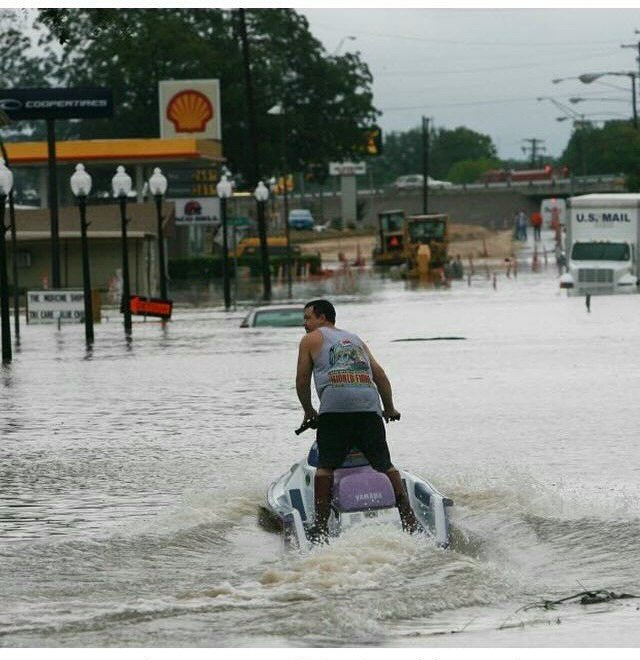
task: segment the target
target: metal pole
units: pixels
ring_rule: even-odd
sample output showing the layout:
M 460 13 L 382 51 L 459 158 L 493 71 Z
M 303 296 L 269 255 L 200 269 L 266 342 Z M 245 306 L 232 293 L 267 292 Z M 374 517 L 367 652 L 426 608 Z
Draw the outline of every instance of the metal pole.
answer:
M 429 145 L 429 119 L 423 116 L 422 119 L 423 165 L 423 206 L 422 210 L 424 215 L 428 213 L 428 175 L 429 169 L 428 165 Z
M 20 345 L 19 296 L 18 268 L 17 261 L 17 243 L 14 198 L 14 191 L 13 187 L 8 196 L 9 204 L 9 211 L 11 234 L 12 264 L 12 282 L 13 296 L 14 318 L 14 332 L 16 346 Z M 0 149 L 6 166 L 10 168 L 10 163 L 4 143 L 0 138 Z
M 13 297 L 14 319 L 14 332 L 16 345 L 20 346 L 20 331 L 19 308 L 20 297 L 19 292 L 18 269 L 18 261 L 17 257 L 18 253 L 17 244 L 16 226 L 14 202 L 14 194 L 12 189 L 9 195 L 9 203 L 10 223 L 12 254 L 12 279 Z
M 0 304 L 1 326 L 2 360 L 3 365 L 12 361 L 12 352 L 10 330 L 8 287 L 8 282 L 6 264 L 6 240 L 5 235 L 7 228 L 5 225 L 5 207 L 7 196 L 3 194 L 0 197 Z
M 162 300 L 167 300 L 168 298 L 166 274 L 166 270 L 163 229 L 162 202 L 162 195 L 154 195 L 157 215 L 157 229 L 158 251 L 160 286 L 160 296 Z
M 287 131 L 286 110 L 283 102 L 282 109 L 282 138 L 283 160 L 283 203 L 286 244 L 287 272 L 287 282 L 288 298 L 292 299 L 292 261 L 290 237 L 288 196 L 288 172 L 287 135 Z
M 86 220 L 86 196 L 80 195 L 78 200 L 80 215 L 82 260 L 83 280 L 84 304 L 84 315 L 85 335 L 87 347 L 90 347 L 94 342 L 93 313 L 89 260 L 87 234 L 87 228 L 89 225 Z
M 55 289 L 61 287 L 60 268 L 59 224 L 58 205 L 58 198 L 56 164 L 56 151 L 55 120 L 47 118 L 48 168 L 49 203 L 51 226 L 51 263 L 52 287 Z
M 636 74 L 634 73 L 630 75 L 632 86 L 632 100 L 633 122 L 634 128 L 638 130 L 638 119 L 636 103 Z
M 253 165 L 251 173 L 250 188 L 255 189 L 260 178 L 260 166 L 258 136 L 251 67 L 250 44 L 247 33 L 245 9 L 238 9 L 239 21 L 239 30 L 243 56 L 248 124 L 252 155 Z M 261 265 L 264 290 L 263 291 L 263 299 L 267 301 L 271 299 L 270 265 L 268 259 L 266 223 L 263 204 L 262 214 L 258 213 L 258 229 L 260 244 L 260 250 L 262 261 Z
M 132 327 L 130 303 L 130 290 L 127 233 L 126 202 L 127 204 L 126 196 L 120 195 L 119 201 L 121 220 L 122 254 L 122 281 L 123 285 L 122 290 L 121 311 L 124 315 L 124 327 L 126 335 L 131 335 Z
M 220 204 L 222 224 L 223 233 L 222 258 L 222 266 L 223 288 L 225 310 L 229 311 L 231 304 L 230 284 L 228 262 L 228 224 L 227 201 L 227 197 L 220 197 Z
M 260 241 L 260 250 L 262 266 L 263 292 L 263 300 L 267 302 L 271 300 L 271 287 L 270 268 L 266 236 L 265 206 L 265 202 L 257 200 L 257 206 L 258 226 Z
M 237 248 L 237 243 L 236 224 L 238 215 L 237 206 L 237 202 L 235 202 L 234 207 L 234 215 L 236 219 L 233 224 L 232 231 L 233 258 L 234 270 L 234 293 L 233 297 L 234 305 L 234 312 L 236 309 L 237 304 L 238 288 L 238 273 Z

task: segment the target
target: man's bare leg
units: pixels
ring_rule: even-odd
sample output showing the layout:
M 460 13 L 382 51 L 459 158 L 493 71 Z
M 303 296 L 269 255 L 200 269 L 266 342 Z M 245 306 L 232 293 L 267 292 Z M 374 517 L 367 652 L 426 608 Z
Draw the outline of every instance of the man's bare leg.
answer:
M 400 513 L 403 529 L 408 532 L 412 533 L 420 530 L 420 526 L 410 506 L 408 495 L 404 487 L 400 473 L 394 466 L 386 472 L 390 480 L 393 488 L 396 499 L 396 504 Z
M 330 514 L 331 497 L 333 476 L 333 471 L 325 468 L 317 468 L 314 480 L 314 498 L 315 510 L 314 527 L 313 532 L 321 540 L 326 540 L 328 537 L 328 522 Z

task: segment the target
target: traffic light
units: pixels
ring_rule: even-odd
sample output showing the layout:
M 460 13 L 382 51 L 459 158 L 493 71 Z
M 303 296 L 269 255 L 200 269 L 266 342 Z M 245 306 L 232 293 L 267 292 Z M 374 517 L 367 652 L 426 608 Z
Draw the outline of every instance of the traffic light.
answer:
M 307 165 L 305 173 L 305 180 L 311 182 L 319 183 L 320 184 L 324 183 L 328 175 L 328 169 L 325 163 L 311 163 Z
M 367 155 L 376 156 L 381 154 L 383 149 L 382 136 L 382 131 L 380 127 L 375 126 L 365 132 L 366 140 L 366 150 Z

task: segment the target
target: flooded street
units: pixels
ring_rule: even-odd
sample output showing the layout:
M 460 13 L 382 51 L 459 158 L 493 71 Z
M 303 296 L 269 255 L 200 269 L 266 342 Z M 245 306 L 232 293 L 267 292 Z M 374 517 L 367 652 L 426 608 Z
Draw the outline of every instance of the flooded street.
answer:
M 337 325 L 360 334 L 389 375 L 402 420 L 387 428 L 394 463 L 425 477 L 453 500 L 454 547 L 443 551 L 427 540 L 380 528 L 360 529 L 308 554 L 284 553 L 279 536 L 259 527 L 256 515 L 268 485 L 309 449 L 311 434 L 293 435 L 302 418 L 294 387 L 296 353 L 302 329 L 238 329 L 245 310 L 227 313 L 218 308 L 177 309 L 170 324 L 135 322 L 130 347 L 117 320 L 97 325 L 94 353 L 85 355 L 83 327 L 22 327 L 22 347 L 2 373 L 0 544 L 0 646 L 614 646 L 640 645 L 640 600 L 622 600 L 586 606 L 571 601 L 548 610 L 530 605 L 597 588 L 640 595 L 640 468 L 637 443 L 637 395 L 640 324 L 639 296 L 593 297 L 589 314 L 583 298 L 569 298 L 559 291 L 554 267 L 537 274 L 522 271 L 516 280 L 499 276 L 496 291 L 484 275 L 444 290 L 409 289 L 404 282 L 364 275 L 349 287 L 335 282 L 301 285 L 293 294 L 304 299 L 326 291 L 337 307 Z M 459 340 L 397 341 L 461 336 Z

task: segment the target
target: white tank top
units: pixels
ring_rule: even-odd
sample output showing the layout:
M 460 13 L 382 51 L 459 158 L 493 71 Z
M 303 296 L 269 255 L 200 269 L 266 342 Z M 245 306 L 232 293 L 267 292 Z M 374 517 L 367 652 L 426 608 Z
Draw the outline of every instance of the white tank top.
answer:
M 333 412 L 376 412 L 381 415 L 381 408 L 378 390 L 373 380 L 370 362 L 358 335 L 334 328 L 322 327 L 319 329 L 323 336 L 323 343 L 318 355 L 314 360 L 313 376 L 316 389 L 320 402 L 319 414 Z

